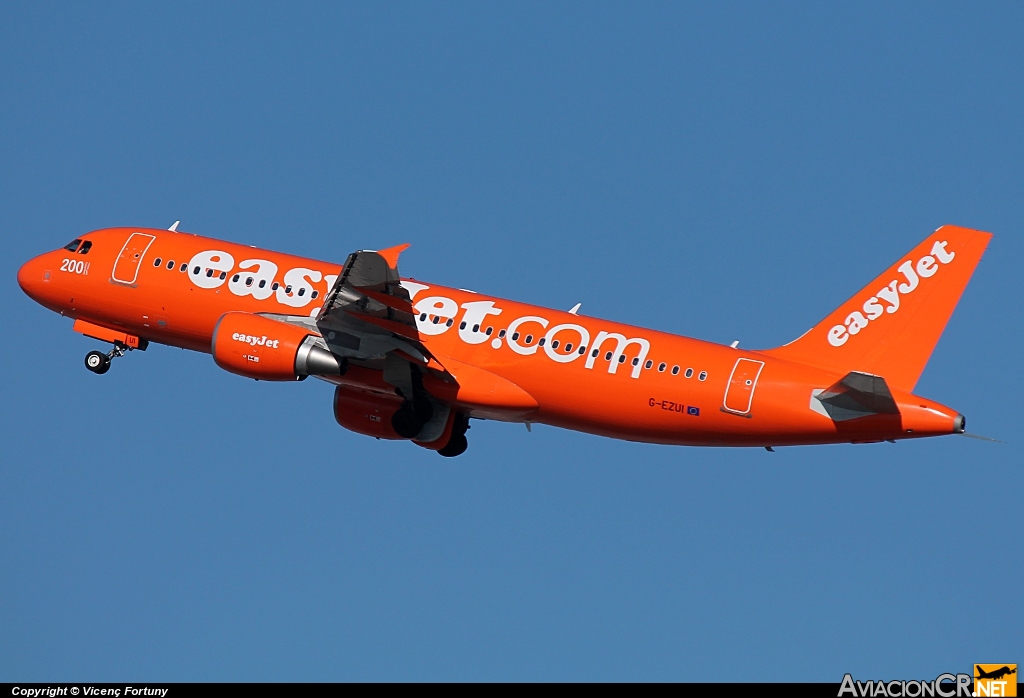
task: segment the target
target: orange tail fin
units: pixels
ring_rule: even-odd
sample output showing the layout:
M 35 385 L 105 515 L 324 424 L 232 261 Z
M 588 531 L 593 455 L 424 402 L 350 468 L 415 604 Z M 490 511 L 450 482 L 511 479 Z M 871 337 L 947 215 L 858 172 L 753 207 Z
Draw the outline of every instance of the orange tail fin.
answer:
M 940 228 L 808 332 L 793 342 L 765 352 L 769 355 L 842 373 L 857 371 L 883 376 L 890 386 L 908 391 L 913 389 L 966 286 L 992 237 L 989 233 L 953 226 Z

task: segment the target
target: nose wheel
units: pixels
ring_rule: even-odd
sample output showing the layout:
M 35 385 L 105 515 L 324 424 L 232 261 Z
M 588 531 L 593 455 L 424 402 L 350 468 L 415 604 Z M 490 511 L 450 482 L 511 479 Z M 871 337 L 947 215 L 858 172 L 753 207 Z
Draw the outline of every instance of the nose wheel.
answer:
M 113 349 L 109 352 L 105 353 L 98 351 L 91 351 L 87 353 L 84 362 L 87 369 L 96 374 L 101 375 L 107 372 L 110 368 L 113 359 L 123 356 L 130 348 L 119 342 L 116 342 Z
M 104 374 L 109 370 L 111 363 L 111 358 L 105 354 L 98 351 L 90 351 L 85 358 L 85 365 L 87 369 L 96 374 Z

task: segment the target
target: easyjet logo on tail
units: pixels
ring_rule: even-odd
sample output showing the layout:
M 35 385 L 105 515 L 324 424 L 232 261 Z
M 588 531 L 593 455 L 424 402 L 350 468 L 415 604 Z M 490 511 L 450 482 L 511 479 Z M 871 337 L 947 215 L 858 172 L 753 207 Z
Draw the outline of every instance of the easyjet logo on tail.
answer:
M 850 338 L 868 327 L 871 322 L 880 318 L 885 314 L 895 314 L 901 308 L 901 297 L 913 293 L 920 285 L 922 281 L 935 275 L 942 266 L 950 263 L 955 258 L 955 253 L 946 251 L 947 241 L 935 241 L 931 249 L 931 253 L 920 258 L 915 263 L 911 260 L 904 261 L 897 269 L 905 278 L 904 282 L 897 278 L 881 289 L 863 303 L 862 309 L 851 312 L 842 324 L 838 324 L 829 329 L 828 340 L 833 347 L 843 346 Z

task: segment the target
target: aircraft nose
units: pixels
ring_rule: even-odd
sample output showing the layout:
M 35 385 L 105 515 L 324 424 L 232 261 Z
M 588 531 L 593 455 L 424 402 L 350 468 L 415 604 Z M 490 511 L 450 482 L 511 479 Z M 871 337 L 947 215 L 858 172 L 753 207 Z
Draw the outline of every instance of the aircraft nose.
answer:
M 29 261 L 22 265 L 18 272 L 18 281 L 19 285 L 26 294 L 33 299 L 37 299 L 40 295 L 41 287 L 48 280 L 43 277 L 48 272 L 44 269 L 45 263 L 44 256 L 39 256 Z

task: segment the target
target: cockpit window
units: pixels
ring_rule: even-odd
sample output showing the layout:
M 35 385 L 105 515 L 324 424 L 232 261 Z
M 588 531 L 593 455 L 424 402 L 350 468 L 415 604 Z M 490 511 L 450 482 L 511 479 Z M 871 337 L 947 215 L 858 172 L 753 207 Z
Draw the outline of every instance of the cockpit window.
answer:
M 87 241 L 83 242 L 81 246 L 76 253 L 80 254 L 87 254 L 91 248 L 93 242 L 87 240 Z
M 63 249 L 73 252 L 77 250 L 82 241 L 81 239 L 76 239 L 66 245 Z

